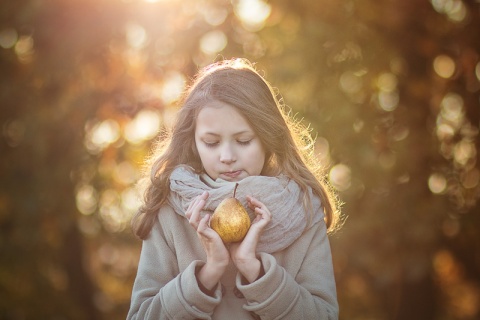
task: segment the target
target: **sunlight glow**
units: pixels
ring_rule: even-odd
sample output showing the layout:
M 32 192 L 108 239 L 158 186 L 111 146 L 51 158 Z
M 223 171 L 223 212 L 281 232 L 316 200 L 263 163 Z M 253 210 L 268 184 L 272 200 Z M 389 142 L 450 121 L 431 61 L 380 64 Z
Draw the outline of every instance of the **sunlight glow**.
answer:
M 200 10 L 203 16 L 205 21 L 209 24 L 213 26 L 218 26 L 222 24 L 224 22 L 228 15 L 228 11 L 226 9 L 215 6 L 207 6 L 209 7 L 202 6 Z
M 106 189 L 102 194 L 100 202 L 100 216 L 102 217 L 102 221 L 107 230 L 111 232 L 120 232 L 124 230 L 130 222 L 131 216 L 131 212 L 128 212 L 122 209 L 121 204 L 121 195 L 116 191 L 112 189 Z
M 139 144 L 154 137 L 158 132 L 160 127 L 161 121 L 158 111 L 146 109 L 139 112 L 133 120 L 128 123 L 125 127 L 124 132 L 124 136 L 127 141 L 133 144 Z
M 260 58 L 265 55 L 267 48 L 265 42 L 258 34 L 254 33 L 251 33 L 243 35 L 243 52 L 246 54 L 256 58 L 256 59 Z
M 124 161 L 119 164 L 115 166 L 113 173 L 113 177 L 115 181 L 121 184 L 125 185 L 129 185 L 134 183 L 137 179 L 137 174 L 136 170 L 131 163 L 127 161 Z
M 257 31 L 263 28 L 265 21 L 269 16 L 271 12 L 271 6 L 265 2 L 261 0 L 237 0 L 235 7 L 235 13 L 242 22 L 244 27 L 249 31 Z
M 138 209 L 140 207 L 141 203 L 141 198 L 136 189 L 132 188 L 127 188 L 129 189 L 124 190 L 121 195 L 121 200 L 122 208 L 132 216 Z
M 315 150 L 317 157 L 321 164 L 325 167 L 329 166 L 330 162 L 331 162 L 330 153 L 330 148 L 328 140 L 322 137 L 318 137 L 315 142 Z
M 116 121 L 111 119 L 108 119 L 104 121 L 93 125 L 89 124 L 86 125 L 86 138 L 85 145 L 88 150 L 95 153 L 101 151 L 107 147 L 111 144 L 117 141 L 120 137 L 120 129 L 119 125 Z
M 226 46 L 228 41 L 226 36 L 223 32 L 218 30 L 214 30 L 207 33 L 201 37 L 200 42 L 200 47 L 201 51 L 208 55 L 213 55 L 223 50 Z
M 126 39 L 129 46 L 133 48 L 139 49 L 143 47 L 144 47 L 147 42 L 148 39 L 146 31 L 143 27 L 138 24 L 134 23 L 128 23 L 126 26 Z
M 112 206 L 118 204 L 119 200 L 119 196 L 117 192 L 115 190 L 111 189 L 107 189 L 102 192 L 102 193 L 100 201 L 100 205 L 104 207 Z
M 186 79 L 184 75 L 180 72 L 172 71 L 166 75 L 161 93 L 161 97 L 163 101 L 166 105 L 170 105 L 179 99 L 183 93 L 185 89 L 186 85 Z
M 116 205 L 113 205 L 108 207 L 104 206 L 100 207 L 100 213 L 104 225 L 108 231 L 114 233 L 124 231 L 131 217 L 128 215 Z

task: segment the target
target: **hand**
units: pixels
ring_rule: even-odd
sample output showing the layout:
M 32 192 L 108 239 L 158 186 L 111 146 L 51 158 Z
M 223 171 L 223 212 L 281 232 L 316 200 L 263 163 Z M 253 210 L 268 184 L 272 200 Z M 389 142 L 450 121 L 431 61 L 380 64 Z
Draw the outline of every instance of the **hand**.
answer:
M 196 197 L 190 204 L 185 214 L 191 226 L 195 229 L 203 247 L 206 253 L 207 259 L 206 263 L 200 270 L 197 275 L 198 279 L 203 285 L 206 288 L 210 290 L 217 284 L 229 263 L 229 253 L 219 235 L 214 230 L 209 227 L 209 223 L 210 215 L 206 214 L 202 219 L 200 216 L 201 211 L 205 205 L 205 202 L 208 197 L 208 192 L 205 191 L 202 195 Z
M 260 274 L 261 267 L 261 263 L 256 254 L 256 248 L 260 237 L 265 227 L 271 220 L 272 216 L 269 210 L 264 204 L 253 197 L 247 195 L 247 201 L 250 208 L 255 212 L 256 216 L 252 223 L 250 228 L 242 242 L 238 243 L 232 243 L 230 247 L 230 254 L 233 261 L 239 271 L 250 283 L 256 280 Z

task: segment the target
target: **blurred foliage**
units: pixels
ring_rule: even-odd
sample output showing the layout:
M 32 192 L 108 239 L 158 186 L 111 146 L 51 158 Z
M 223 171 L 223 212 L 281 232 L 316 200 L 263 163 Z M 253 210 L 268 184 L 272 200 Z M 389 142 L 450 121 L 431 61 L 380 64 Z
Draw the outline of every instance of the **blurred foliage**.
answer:
M 156 135 L 171 122 L 176 100 L 198 68 L 223 57 L 246 57 L 253 61 L 279 91 L 292 113 L 312 124 L 312 133 L 317 136 L 317 150 L 332 184 L 338 189 L 347 222 L 331 239 L 342 319 L 478 319 L 480 315 L 480 207 L 479 132 L 480 118 L 480 3 L 472 0 L 310 1 L 196 0 L 25 0 L 3 2 L 0 14 L 0 126 L 0 319 L 125 319 L 141 243 L 130 233 L 129 220 L 139 203 L 135 185 Z

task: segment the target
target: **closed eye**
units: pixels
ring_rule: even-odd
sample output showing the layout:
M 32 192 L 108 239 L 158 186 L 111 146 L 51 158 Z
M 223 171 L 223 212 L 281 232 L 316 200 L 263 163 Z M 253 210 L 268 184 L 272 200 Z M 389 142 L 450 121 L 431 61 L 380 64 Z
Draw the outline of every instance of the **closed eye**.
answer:
M 251 143 L 252 139 L 248 140 L 237 140 L 237 143 L 243 146 L 249 145 Z
M 204 141 L 204 144 L 207 146 L 205 147 L 212 148 L 216 147 L 219 143 L 220 142 L 210 142 Z

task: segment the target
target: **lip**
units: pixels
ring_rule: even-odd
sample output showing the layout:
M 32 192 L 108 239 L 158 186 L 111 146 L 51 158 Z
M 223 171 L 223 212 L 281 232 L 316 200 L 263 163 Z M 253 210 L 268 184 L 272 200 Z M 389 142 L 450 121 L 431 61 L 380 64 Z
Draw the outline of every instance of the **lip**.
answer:
M 229 178 L 234 178 L 238 177 L 241 173 L 242 171 L 240 170 L 236 170 L 238 171 L 234 171 L 224 172 L 221 174 Z

